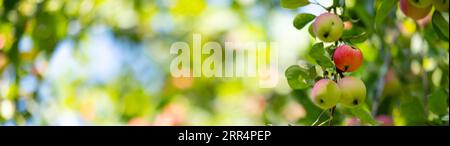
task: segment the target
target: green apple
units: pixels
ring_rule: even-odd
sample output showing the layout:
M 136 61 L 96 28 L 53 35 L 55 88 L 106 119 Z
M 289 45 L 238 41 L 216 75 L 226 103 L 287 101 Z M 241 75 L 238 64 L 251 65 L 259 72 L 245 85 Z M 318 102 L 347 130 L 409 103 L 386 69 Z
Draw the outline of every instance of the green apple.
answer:
M 342 36 L 344 29 L 344 24 L 340 17 L 334 14 L 330 13 L 323 13 L 317 17 L 313 24 L 313 30 L 316 36 L 321 40 L 325 42 L 332 42 L 336 41 Z
M 366 96 L 366 88 L 362 80 L 359 79 L 354 77 L 348 76 L 339 80 L 338 85 L 341 91 L 341 96 L 340 103 L 345 106 L 348 107 L 355 107 L 360 105 L 364 103 Z
M 311 93 L 311 98 L 312 102 L 316 104 L 318 106 L 323 109 L 328 109 L 334 107 L 339 101 L 341 96 L 341 92 L 338 85 L 333 81 L 329 79 L 322 79 L 315 83 Z
M 436 10 L 444 12 L 448 12 L 449 10 L 449 0 L 433 0 L 433 4 L 436 9 Z
M 416 7 L 421 8 L 425 8 L 431 6 L 432 2 L 432 0 L 408 0 L 410 4 Z

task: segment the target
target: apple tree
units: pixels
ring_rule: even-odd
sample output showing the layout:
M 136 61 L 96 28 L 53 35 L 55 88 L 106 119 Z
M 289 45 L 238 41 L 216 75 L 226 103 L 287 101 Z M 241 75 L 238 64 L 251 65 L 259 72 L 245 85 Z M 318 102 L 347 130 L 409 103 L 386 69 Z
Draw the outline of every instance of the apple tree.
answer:
M 424 125 L 448 125 L 448 56 L 449 41 L 448 34 L 448 0 L 382 0 L 368 1 L 346 0 L 333 0 L 331 4 L 327 6 L 316 1 L 300 0 L 280 0 L 280 5 L 285 8 L 294 11 L 310 5 L 315 5 L 325 9 L 323 13 L 317 16 L 307 12 L 298 13 L 293 19 L 293 27 L 299 30 L 307 28 L 313 41 L 307 56 L 300 56 L 302 63 L 293 65 L 286 69 L 285 75 L 289 85 L 293 90 L 292 95 L 302 104 L 308 114 L 298 122 L 305 125 Z

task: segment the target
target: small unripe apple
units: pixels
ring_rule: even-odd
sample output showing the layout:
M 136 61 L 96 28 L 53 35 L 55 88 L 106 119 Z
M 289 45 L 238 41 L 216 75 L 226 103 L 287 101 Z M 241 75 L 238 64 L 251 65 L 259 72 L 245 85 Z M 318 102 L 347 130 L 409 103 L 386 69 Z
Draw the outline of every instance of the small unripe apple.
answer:
M 341 95 L 341 92 L 337 84 L 333 81 L 329 79 L 322 79 L 315 83 L 311 93 L 311 98 L 312 102 L 316 104 L 318 106 L 323 109 L 327 109 L 331 108 L 337 104 L 340 99 Z
M 360 105 L 364 103 L 366 96 L 366 88 L 362 80 L 359 79 L 354 77 L 349 76 L 342 78 L 338 83 L 338 85 L 341 91 L 341 96 L 340 103 L 345 106 L 350 107 L 355 107 Z
M 430 5 L 426 7 L 422 8 L 414 6 L 409 0 L 400 0 L 400 8 L 403 13 L 407 16 L 415 20 L 418 20 L 423 18 L 429 14 L 431 10 L 432 6 Z
M 340 17 L 334 14 L 330 13 L 323 13 L 317 17 L 313 24 L 313 30 L 316 36 L 321 40 L 325 42 L 333 42 L 338 40 L 342 35 L 344 30 L 344 26 L 343 22 Z
M 402 92 L 397 92 L 400 91 L 400 82 L 394 70 L 392 68 L 388 70 L 384 78 L 385 84 L 384 83 L 384 88 L 382 93 L 383 97 L 388 96 L 396 96 Z
M 337 47 L 335 51 L 333 56 L 333 60 L 337 68 L 342 71 L 347 72 L 351 72 L 356 70 L 361 66 L 363 59 L 363 55 L 361 51 L 357 48 L 347 45 L 342 45 L 338 47 Z
M 433 0 L 433 4 L 436 9 L 436 10 L 444 12 L 448 12 L 449 10 L 449 0 Z
M 350 21 L 346 21 L 342 23 L 344 23 L 344 30 L 351 30 L 353 26 L 352 22 Z
M 151 126 L 151 123 L 149 122 L 144 118 L 140 117 L 135 117 L 137 118 L 134 118 L 127 122 L 129 123 L 126 125 L 131 126 Z
M 361 123 L 359 119 L 354 117 L 353 117 L 349 119 L 348 118 L 345 124 L 347 126 L 361 126 Z
M 381 124 L 378 126 L 394 126 L 394 122 L 392 117 L 387 115 L 379 115 L 378 117 L 377 115 L 375 119 Z M 361 126 L 361 123 L 359 119 L 357 118 L 351 118 L 346 121 L 345 125 L 350 126 Z
M 393 126 L 394 124 L 393 120 L 390 116 L 384 115 L 380 115 L 376 117 L 376 120 L 382 124 L 379 126 Z
M 4 47 L 6 43 L 6 39 L 5 35 L 4 35 L 0 33 L 0 49 L 4 49 L 2 48 Z
M 410 4 L 416 7 L 421 8 L 425 8 L 431 6 L 432 2 L 431 0 L 408 0 Z

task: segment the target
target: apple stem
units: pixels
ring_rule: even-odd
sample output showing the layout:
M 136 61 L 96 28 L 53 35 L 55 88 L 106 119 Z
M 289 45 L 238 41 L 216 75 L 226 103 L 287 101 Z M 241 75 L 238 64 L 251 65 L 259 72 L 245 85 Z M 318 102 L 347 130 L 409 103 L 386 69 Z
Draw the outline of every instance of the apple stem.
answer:
M 327 78 L 328 76 L 328 71 L 325 70 L 323 73 L 324 78 Z
M 336 67 L 335 68 L 336 73 L 334 79 L 336 80 L 334 80 L 337 84 L 338 81 L 338 77 L 339 79 L 344 78 L 344 76 L 343 71 L 342 71 Z
M 335 66 L 334 69 L 337 72 L 334 75 L 334 82 L 338 83 L 336 82 L 338 82 L 338 77 L 339 79 L 344 78 L 343 71 L 342 71 Z M 330 119 L 328 121 L 328 126 L 332 126 L 333 117 L 336 109 L 336 106 L 334 106 L 329 110 L 330 112 Z M 336 48 L 338 46 L 338 42 L 336 40 L 335 44 Z M 333 55 L 332 53 L 331 55 Z

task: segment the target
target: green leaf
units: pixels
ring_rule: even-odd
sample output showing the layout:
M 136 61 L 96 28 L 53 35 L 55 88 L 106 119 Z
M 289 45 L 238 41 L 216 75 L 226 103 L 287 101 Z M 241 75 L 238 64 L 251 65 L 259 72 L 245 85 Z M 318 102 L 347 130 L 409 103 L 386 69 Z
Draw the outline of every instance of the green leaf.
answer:
M 343 22 L 351 20 L 351 18 L 350 17 L 345 15 L 341 15 L 340 17 Z
M 407 126 L 408 125 L 422 125 L 426 123 L 426 121 L 425 112 L 422 104 L 418 98 L 414 97 L 404 97 L 401 102 L 400 105 L 400 115 L 405 118 Z
M 444 40 L 448 41 L 449 39 L 449 24 L 438 11 L 435 11 L 432 17 L 432 24 L 435 31 L 438 32 L 439 35 L 444 35 L 442 36 L 446 38 Z
M 368 33 L 366 32 L 364 32 L 360 34 L 355 36 L 348 40 L 350 41 L 350 42 L 354 44 L 361 43 L 362 43 L 368 39 Z
M 430 95 L 429 100 L 429 109 L 434 113 L 441 116 L 442 115 L 444 115 L 448 113 L 447 108 L 448 110 L 448 97 L 444 90 L 440 88 L 439 88 Z
M 350 111 L 353 115 L 360 119 L 362 123 L 367 123 L 373 125 L 379 125 L 379 122 L 375 120 L 367 108 L 364 108 L 363 106 L 360 106 L 352 108 L 351 107 Z
M 374 2 L 362 0 L 357 0 L 359 1 L 355 1 L 355 6 L 352 8 L 355 10 L 351 10 L 357 15 L 352 17 L 354 18 L 358 18 L 364 26 L 373 26 L 374 22 L 373 22 L 375 18 L 374 17 L 366 8 L 366 5 L 370 5 Z M 366 30 L 370 32 L 372 31 L 373 27 L 366 27 Z
M 332 63 L 330 55 L 326 52 L 324 46 L 323 48 L 323 43 L 315 43 L 309 53 L 309 55 L 313 58 L 314 58 L 318 65 L 319 65 L 323 68 L 329 68 L 333 67 L 333 63 Z
M 448 122 L 449 120 L 449 115 L 448 114 L 444 116 L 440 119 L 443 121 Z
M 375 22 L 377 25 L 382 23 L 391 11 L 396 6 L 397 2 L 397 0 L 382 0 L 380 5 L 376 11 Z
M 336 51 L 336 46 L 332 45 L 329 46 L 324 49 L 326 50 L 328 54 L 334 54 L 335 49 Z
M 309 81 L 312 81 L 311 85 L 313 85 L 315 82 L 315 77 L 317 76 L 317 72 L 315 67 L 314 66 L 310 66 L 308 70 L 309 70 L 309 79 L 312 79 Z
M 292 65 L 285 71 L 285 75 L 287 79 L 289 86 L 294 89 L 302 89 L 307 88 L 313 85 L 314 81 L 314 77 L 310 76 L 311 72 L 306 69 L 301 67 L 297 65 Z M 314 70 L 315 72 L 315 69 Z M 315 74 L 314 75 L 315 77 Z
M 32 36 L 34 42 L 33 42 L 37 49 L 42 50 L 44 50 L 47 54 L 49 56 L 51 55 L 59 41 L 65 37 L 67 32 L 68 24 L 65 22 L 66 20 L 64 15 L 59 13 L 53 13 L 45 12 L 43 13 L 39 13 L 36 17 L 36 28 L 33 29 Z
M 311 24 L 308 29 L 309 34 L 314 38 L 316 37 L 314 32 L 313 29 L 313 24 Z
M 340 4 L 340 0 L 333 0 L 333 6 L 339 6 Z
M 309 1 L 307 0 L 280 0 L 280 5 L 285 8 L 292 9 L 294 9 L 299 7 L 304 6 L 309 4 Z
M 316 16 L 311 14 L 305 13 L 301 13 L 303 14 L 299 14 L 295 16 L 293 23 L 294 27 L 298 29 L 298 30 L 302 29 L 305 25 L 312 21 Z
M 3 2 L 3 6 L 1 6 L 5 8 L 5 11 L 3 12 L 10 12 L 8 11 L 13 10 L 17 7 L 15 6 L 21 1 L 11 0 L 7 0 L 5 1 L 1 1 Z
M 347 42 L 349 42 L 353 44 L 361 43 L 367 40 L 369 35 L 368 32 L 364 31 L 366 30 L 360 27 L 355 27 L 349 30 L 345 30 L 342 36 L 342 39 Z

